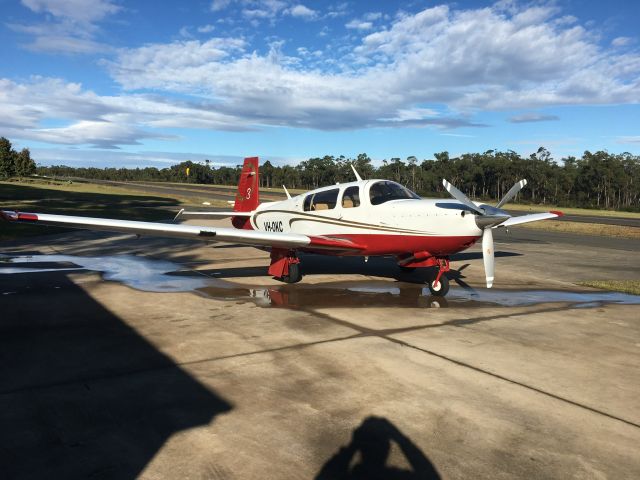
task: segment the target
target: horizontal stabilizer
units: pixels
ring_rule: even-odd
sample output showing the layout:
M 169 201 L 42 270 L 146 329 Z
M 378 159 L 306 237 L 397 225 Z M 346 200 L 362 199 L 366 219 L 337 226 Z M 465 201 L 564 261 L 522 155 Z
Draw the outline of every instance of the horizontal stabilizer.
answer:
M 250 217 L 253 212 L 245 212 L 223 211 L 187 211 L 182 208 L 174 218 L 174 222 L 175 221 L 181 218 L 217 218 L 240 217 Z

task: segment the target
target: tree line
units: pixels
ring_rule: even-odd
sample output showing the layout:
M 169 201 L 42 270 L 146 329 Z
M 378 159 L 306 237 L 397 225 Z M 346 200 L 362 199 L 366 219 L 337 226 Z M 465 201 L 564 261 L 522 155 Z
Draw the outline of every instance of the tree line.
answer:
M 36 165 L 33 159 L 31 158 L 29 149 L 24 148 L 19 152 L 13 149 L 11 142 L 6 137 L 0 137 L 0 179 L 16 176 L 20 177 L 32 175 L 36 172 Z
M 613 154 L 603 151 L 591 152 L 586 150 L 580 158 L 569 156 L 555 162 L 549 151 L 542 147 L 528 157 L 524 157 L 513 151 L 489 150 L 483 153 L 467 153 L 453 158 L 447 151 L 434 154 L 434 158 L 420 160 L 414 156 L 384 160 L 377 168 L 365 152 L 354 158 L 342 156 L 327 156 L 310 158 L 295 165 L 273 165 L 269 160 L 260 165 L 260 183 L 262 187 L 282 187 L 308 189 L 355 180 L 351 167 L 352 163 L 363 178 L 377 178 L 394 180 L 424 196 L 448 197 L 441 184 L 444 177 L 472 198 L 487 201 L 501 198 L 516 181 L 526 177 L 529 183 L 519 194 L 517 200 L 524 203 L 548 204 L 562 206 L 640 211 L 640 157 L 629 153 Z M 185 161 L 167 168 L 106 168 L 55 166 L 37 166 L 37 174 L 46 176 L 128 181 L 151 181 L 232 185 L 237 184 L 242 165 L 215 167 L 207 160 L 201 163 Z M 28 150 L 10 154 L 14 161 L 13 175 L 25 175 L 21 162 L 15 160 L 18 156 L 28 157 Z M 7 139 L 0 141 L 4 159 Z

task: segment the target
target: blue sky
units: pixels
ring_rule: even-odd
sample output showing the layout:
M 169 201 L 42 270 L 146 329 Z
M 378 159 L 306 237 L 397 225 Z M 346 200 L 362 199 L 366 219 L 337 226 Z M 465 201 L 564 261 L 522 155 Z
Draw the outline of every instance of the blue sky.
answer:
M 38 163 L 107 166 L 166 166 L 184 159 L 211 160 L 218 164 L 235 164 L 243 156 L 256 155 L 282 163 L 328 154 L 354 156 L 365 151 L 377 162 L 393 157 L 433 158 L 433 152 L 459 153 L 510 149 L 526 155 L 545 145 L 557 159 L 589 150 L 640 153 L 640 2 L 583 0 L 531 1 L 353 1 L 227 0 L 175 1 L 73 0 L 0 0 L 3 22 L 0 26 L 0 133 L 20 148 L 29 147 Z

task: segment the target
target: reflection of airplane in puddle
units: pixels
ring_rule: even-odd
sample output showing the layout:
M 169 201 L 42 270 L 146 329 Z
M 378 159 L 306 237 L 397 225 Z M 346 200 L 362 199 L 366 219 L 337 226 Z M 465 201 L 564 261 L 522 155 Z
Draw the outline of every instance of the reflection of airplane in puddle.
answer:
M 428 295 L 428 289 L 416 286 L 412 287 L 370 290 L 346 288 L 342 289 L 336 288 L 284 288 L 250 289 L 250 296 L 259 302 L 264 302 L 271 306 L 282 307 L 325 307 L 329 305 L 333 307 L 355 307 L 363 304 L 369 307 L 383 306 L 388 307 L 420 307 L 439 308 L 448 306 L 447 300 L 441 296 Z
M 562 212 L 549 212 L 512 217 L 500 207 L 512 199 L 526 183 L 525 179 L 517 182 L 495 207 L 474 202 L 444 179 L 442 184 L 456 200 L 423 199 L 398 183 L 384 180 L 363 180 L 353 168 L 357 181 L 321 188 L 293 197 L 287 193 L 287 200 L 259 204 L 258 157 L 245 158 L 233 212 L 180 212 L 178 217 L 230 217 L 234 228 L 158 223 L 6 211 L 1 212 L 4 220 L 147 235 L 199 239 L 212 242 L 229 242 L 267 248 L 271 251 L 269 274 L 289 284 L 301 280 L 298 251 L 339 256 L 395 256 L 401 269 L 410 270 L 419 267 L 432 267 L 434 272 L 428 284 L 432 295 L 444 296 L 448 290 L 449 255 L 470 247 L 481 237 L 487 287 L 491 288 L 494 277 L 494 257 L 492 229 L 561 216 Z

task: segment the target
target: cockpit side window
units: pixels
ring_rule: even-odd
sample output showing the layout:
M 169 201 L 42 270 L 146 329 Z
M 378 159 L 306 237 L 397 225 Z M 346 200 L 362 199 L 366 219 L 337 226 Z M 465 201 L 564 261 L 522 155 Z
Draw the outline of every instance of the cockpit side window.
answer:
M 353 186 L 346 188 L 343 194 L 342 201 L 342 208 L 354 208 L 360 206 L 360 202 L 359 187 L 357 186 Z
M 370 201 L 372 205 L 378 205 L 392 200 L 407 199 L 421 199 L 418 195 L 399 184 L 389 181 L 381 181 L 373 184 L 370 188 L 369 193 Z
M 304 211 L 314 211 L 334 209 L 337 203 L 337 200 L 339 189 L 332 189 L 310 194 L 305 198 L 304 205 Z

